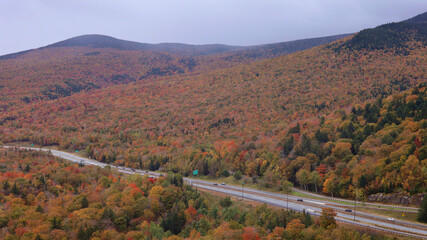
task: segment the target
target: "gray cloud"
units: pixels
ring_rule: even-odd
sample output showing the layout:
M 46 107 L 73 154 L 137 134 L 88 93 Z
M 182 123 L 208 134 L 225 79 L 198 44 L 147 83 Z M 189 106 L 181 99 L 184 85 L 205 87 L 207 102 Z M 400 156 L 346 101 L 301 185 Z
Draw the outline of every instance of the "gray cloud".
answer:
M 220 43 L 235 45 L 251 45 L 354 32 L 384 23 L 404 20 L 427 10 L 427 1 L 421 0 L 256 0 L 70 0 L 0 0 L 0 55 L 38 47 L 79 35 L 97 33 L 133 41 L 153 43 L 166 42 L 178 42 L 196 44 Z

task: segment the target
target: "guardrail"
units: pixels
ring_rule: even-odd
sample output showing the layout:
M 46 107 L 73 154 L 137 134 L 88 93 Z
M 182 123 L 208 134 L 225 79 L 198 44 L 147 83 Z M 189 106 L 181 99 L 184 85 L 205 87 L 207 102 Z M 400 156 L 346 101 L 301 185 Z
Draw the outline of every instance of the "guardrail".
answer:
M 54 155 L 58 156 L 67 160 L 70 160 L 74 162 L 85 161 L 90 164 L 99 166 L 103 167 L 108 165 L 129 174 L 135 174 L 136 172 L 129 168 L 121 167 L 121 169 L 117 166 L 101 163 L 94 160 L 89 159 L 85 159 L 65 152 L 54 150 L 44 149 L 40 148 L 20 147 L 16 147 L 16 148 L 20 148 L 28 150 L 45 151 L 57 152 Z M 419 238 L 423 239 L 427 239 L 427 233 L 424 235 L 416 234 L 414 233 L 404 232 L 388 229 L 367 224 L 363 224 L 340 218 L 336 218 L 337 221 L 342 222 L 346 224 L 354 225 L 359 227 L 372 229 L 385 232 L 392 234 L 403 236 L 407 236 Z M 320 196 L 326 199 L 337 200 L 334 198 L 326 197 Z M 60 154 L 68 155 L 67 158 L 73 158 L 73 160 L 66 158 Z M 140 171 L 137 173 L 146 174 L 151 174 L 152 172 L 147 173 L 147 172 L 144 173 Z M 5 146 L 2 147 L 7 148 L 15 148 L 15 147 Z M 314 211 L 313 215 L 318 216 L 319 214 Z M 347 201 L 345 202 L 354 203 L 354 201 Z M 268 203 L 271 205 L 277 205 L 272 203 Z M 276 206 L 282 207 L 284 206 L 278 205 Z M 317 194 L 316 197 L 320 197 Z M 340 198 L 339 201 L 343 201 Z M 258 200 L 253 200 L 256 201 Z M 295 210 L 298 211 L 300 210 Z
M 385 232 L 390 234 L 407 237 L 408 236 L 417 238 L 422 239 L 427 239 L 427 235 L 422 235 L 411 233 L 398 231 L 390 229 L 387 229 L 380 227 L 369 225 L 369 226 L 358 223 L 353 221 L 340 219 L 336 219 L 336 221 L 341 222 L 345 224 L 352 225 L 356 226 L 360 228 L 373 229 L 379 231 Z
M 346 199 L 331 197 L 316 194 L 298 189 L 297 188 L 293 188 L 294 191 L 297 192 L 308 195 L 318 198 L 325 199 L 332 201 L 338 201 L 345 202 L 350 204 L 354 204 L 355 201 L 350 200 Z M 376 203 L 364 202 L 360 202 L 356 201 L 357 204 L 361 204 L 364 205 L 377 207 L 382 208 L 389 208 L 402 209 L 414 211 L 418 211 L 418 208 L 412 207 L 399 206 L 382 204 Z

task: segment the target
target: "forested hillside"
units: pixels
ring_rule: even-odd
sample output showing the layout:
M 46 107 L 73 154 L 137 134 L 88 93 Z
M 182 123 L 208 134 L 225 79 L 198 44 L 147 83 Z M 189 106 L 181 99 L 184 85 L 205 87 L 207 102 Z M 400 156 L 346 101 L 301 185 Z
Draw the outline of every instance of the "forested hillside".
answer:
M 264 205 L 255 207 L 234 203 L 229 197 L 216 199 L 200 193 L 188 186 L 183 186 L 183 181 L 180 175 L 169 174 L 167 178 L 156 179 L 140 176 L 122 176 L 115 171 L 89 166 L 80 166 L 55 158 L 47 153 L 10 150 L 0 149 L 0 239 L 7 239 L 145 239 L 256 239 L 305 238 L 309 239 L 330 237 L 344 239 L 384 239 L 384 236 L 361 232 L 343 227 L 337 227 L 334 222 L 325 217 L 316 222 L 309 214 L 268 208 Z
M 374 102 L 352 107 L 351 111 L 338 110 L 326 117 L 322 117 L 317 124 L 308 124 L 304 122 L 291 129 L 283 142 L 283 153 L 288 159 L 280 170 L 284 171 L 289 180 L 297 183 L 303 188 L 315 191 L 322 191 L 333 196 L 354 197 L 356 193 L 363 197 L 370 194 L 377 193 L 405 192 L 411 194 L 426 192 L 427 166 L 427 99 L 425 83 L 419 87 L 387 97 L 380 97 Z M 273 181 L 280 179 L 273 174 L 268 180 Z
M 366 29 L 358 33 L 351 39 L 338 48 L 338 49 L 343 48 L 358 50 L 376 50 L 391 51 L 397 54 L 408 54 L 409 50 L 418 47 L 413 45 L 415 43 L 410 40 L 415 40 L 417 43 L 425 46 L 427 43 L 427 12 L 402 22 L 385 24 L 372 29 Z
M 50 100 L 68 96 L 81 91 L 87 92 L 92 90 L 120 84 L 127 84 L 139 81 L 143 82 L 150 81 L 156 77 L 183 73 L 192 71 L 197 65 L 194 59 L 166 53 L 147 51 L 126 51 L 106 48 L 74 47 L 57 47 L 32 51 L 19 58 L 14 59 L 0 60 L 0 89 L 2 101 L 0 110 L 4 111 L 13 106 L 18 106 L 32 102 L 38 102 L 42 100 Z
M 113 50 L 50 48 L 51 54 L 37 56 L 38 52 L 28 53 L 33 58 L 6 60 L 2 66 L 2 110 L 0 114 L 0 138 L 3 143 L 16 142 L 29 142 L 43 146 L 57 146 L 62 149 L 80 152 L 99 161 L 137 168 L 171 171 L 187 176 L 197 168 L 202 176 L 220 177 L 222 172 L 243 173 L 261 185 L 280 187 L 285 179 L 304 188 L 336 196 L 353 197 L 358 190 L 365 195 L 381 192 L 402 192 L 413 194 L 426 192 L 425 128 L 426 110 L 425 86 L 427 73 L 427 47 L 422 37 L 425 33 L 421 30 L 409 35 L 418 21 L 397 28 L 393 25 L 381 26 L 371 31 L 368 37 L 363 31 L 347 39 L 280 57 L 243 64 L 224 61 L 218 56 L 195 61 L 178 55 L 154 53 L 143 60 L 148 64 L 140 65 L 143 56 L 141 52 Z M 370 43 L 371 37 L 384 30 L 402 36 L 403 48 L 392 45 L 376 48 L 355 47 L 354 43 Z M 35 89 L 31 81 L 41 82 L 40 87 Z
M 145 82 L 155 81 L 159 77 L 188 74 L 194 75 L 204 73 L 221 68 L 225 68 L 287 54 L 306 49 L 342 38 L 347 35 L 341 35 L 250 47 L 238 47 L 223 45 L 193 45 L 166 43 L 162 44 L 148 44 L 126 41 L 100 35 L 86 35 L 69 39 L 37 49 L 8 55 L 0 56 L 0 96 L 2 101 L 0 105 L 0 111 L 4 111 L 13 106 L 18 106 L 36 101 L 55 99 L 68 96 L 81 91 L 89 91 L 119 84 L 127 84 L 135 82 Z

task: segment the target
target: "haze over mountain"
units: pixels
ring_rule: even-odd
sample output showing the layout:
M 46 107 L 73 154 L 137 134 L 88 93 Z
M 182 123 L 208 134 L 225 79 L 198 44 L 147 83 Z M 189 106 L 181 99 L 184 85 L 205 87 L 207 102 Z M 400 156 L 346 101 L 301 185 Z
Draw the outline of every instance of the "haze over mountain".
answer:
M 275 56 L 286 54 L 324 44 L 349 36 L 351 34 L 346 34 L 331 36 L 306 39 L 298 40 L 287 42 L 267 44 L 252 46 L 232 46 L 220 44 L 195 45 L 176 43 L 164 43 L 154 44 L 142 43 L 118 39 L 113 37 L 102 35 L 93 34 L 91 35 L 84 35 L 68 39 L 39 48 L 38 50 L 57 47 L 77 47 L 100 48 L 110 48 L 120 50 L 137 50 L 154 51 L 172 53 L 181 55 L 192 56 L 219 54 L 229 52 L 234 52 L 238 50 L 250 52 L 250 55 L 255 55 L 266 54 L 266 52 L 274 52 Z M 20 52 L 0 56 L 0 59 L 7 59 L 14 58 L 34 50 L 28 50 Z
M 141 46 L 135 43 L 122 42 L 109 37 L 79 38 L 25 53 L 17 57 L 0 60 L 0 92 L 2 99 L 0 117 L 0 139 L 5 142 L 30 142 L 46 146 L 55 145 L 62 149 L 77 150 L 99 161 L 137 168 L 168 170 L 186 175 L 198 168 L 203 176 L 219 177 L 222 171 L 240 172 L 266 186 L 281 186 L 284 178 L 304 188 L 344 197 L 353 197 L 355 187 L 367 194 L 396 192 L 415 195 L 426 191 L 426 168 L 426 100 L 427 52 L 423 14 L 410 20 L 382 25 L 376 28 L 364 30 L 354 35 L 333 42 L 283 56 L 277 56 L 287 51 L 284 43 L 201 56 L 139 49 L 123 50 L 124 46 Z M 300 175 L 320 175 L 316 183 L 305 182 Z M 312 46 L 303 40 L 292 46 Z M 117 48 L 96 47 L 92 44 Z
M 68 239 L 72 240 L 107 239 L 343 239 L 366 240 L 426 237 L 427 221 L 427 12 L 404 21 L 385 24 L 356 33 L 253 46 L 195 45 L 172 43 L 151 44 L 128 41 L 102 35 L 83 35 L 38 48 L 0 57 L 0 239 Z M 304 11 L 311 14 L 326 6 L 335 7 L 329 3 L 304 5 Z M 299 18 L 317 28 L 324 24 L 304 15 Z M 201 16 L 189 27 L 196 29 L 205 12 L 183 8 Z M 63 6 L 64 1 L 40 1 L 50 7 Z M 252 15 L 251 30 L 264 21 Z M 120 15 L 120 9 L 112 9 L 113 14 L 103 15 L 111 20 Z M 72 32 L 63 19 L 57 19 L 64 31 Z M 362 1 L 347 1 L 344 5 L 349 9 Z M 146 32 L 128 23 L 127 30 Z M 389 11 L 390 7 L 375 3 L 383 11 Z M 103 1 L 98 7 L 110 6 L 111 1 Z M 160 18 L 151 26 L 158 30 Z M 264 7 L 274 2 L 282 6 L 280 1 L 268 1 Z M 98 19 L 100 10 L 90 14 Z M 39 1 L 22 5 L 38 6 Z M 185 6 L 188 1 L 179 1 L 179 7 Z M 210 1 L 196 1 L 200 6 Z M 74 13 L 79 19 L 83 10 Z M 244 12 L 246 5 L 238 7 Z
M 406 19 L 427 8 L 427 2 L 422 0 L 407 0 L 403 2 L 396 0 L 359 0 L 344 3 L 338 0 L 331 0 L 322 4 L 314 3 L 310 0 L 272 0 L 260 2 L 247 2 L 247 0 L 228 0 L 206 1 L 189 0 L 179 1 L 171 0 L 147 2 L 143 1 L 125 0 L 127 2 L 106 0 L 110 2 L 101 4 L 98 0 L 80 0 L 69 2 L 49 2 L 36 0 L 26 5 L 19 1 L 10 1 L 3 3 L 3 12 L 0 16 L 0 25 L 5 37 L 0 38 L 0 55 L 34 48 L 79 35 L 96 33 L 134 41 L 151 43 L 172 42 L 196 44 L 217 43 L 246 46 L 308 38 L 316 36 L 326 36 L 358 31 L 365 28 L 371 28 L 380 24 Z
M 427 21 L 427 12 L 423 13 L 422 13 L 412 18 L 406 20 L 403 22 L 419 23 L 426 23 Z
M 427 45 L 427 12 L 404 21 L 396 23 L 385 24 L 372 29 L 367 29 L 363 30 L 357 34 L 349 41 L 344 44 L 344 47 L 359 50 L 384 50 L 389 51 L 404 52 L 413 47 L 411 40 L 414 40 L 424 45 Z

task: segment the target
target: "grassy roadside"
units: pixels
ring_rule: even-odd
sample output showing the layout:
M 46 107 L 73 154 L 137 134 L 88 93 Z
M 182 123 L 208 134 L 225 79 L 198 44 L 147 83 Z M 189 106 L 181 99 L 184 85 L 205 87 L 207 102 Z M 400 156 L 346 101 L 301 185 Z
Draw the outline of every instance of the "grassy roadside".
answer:
M 225 177 L 214 179 L 211 178 L 206 176 L 200 176 L 195 179 L 199 179 L 212 182 L 223 182 L 229 185 L 240 186 L 241 186 L 242 180 L 237 181 L 231 176 L 225 178 Z M 268 188 L 258 185 L 260 184 L 249 182 L 246 179 L 245 182 L 244 187 L 276 193 L 285 193 L 282 191 L 280 191 L 274 188 Z M 318 200 L 326 200 L 323 198 L 314 196 L 306 194 L 299 192 L 291 191 L 293 192 L 289 195 L 300 197 L 308 198 Z M 327 199 L 329 200 L 328 201 L 346 205 L 350 206 L 354 206 L 354 203 L 350 203 L 346 201 L 332 200 Z M 396 208 L 388 207 L 377 207 L 383 209 L 387 209 L 392 211 Z M 360 207 L 367 207 L 361 203 L 358 203 L 357 206 Z M 194 177 L 190 176 L 188 177 L 192 178 Z
M 367 207 L 362 204 L 357 204 L 358 211 L 380 215 L 386 217 L 392 217 L 398 219 L 416 222 L 417 212 L 407 212 L 397 211 L 392 208 L 382 207 L 375 208 L 371 208 Z M 215 178 L 215 179 L 208 176 L 200 176 L 196 177 L 188 176 L 191 178 L 207 181 L 220 183 L 223 182 L 230 185 L 241 187 L 242 185 L 243 179 L 239 180 L 235 180 L 232 175 L 228 177 Z M 245 178 L 244 183 L 244 187 L 254 189 L 277 193 L 284 193 L 274 188 L 268 188 L 261 186 L 257 183 L 253 183 L 251 179 Z M 295 196 L 313 199 L 320 200 L 325 200 L 322 198 L 298 192 L 293 192 L 289 195 Z M 12 143 L 7 145 L 19 147 L 39 147 L 41 146 L 31 145 L 31 143 L 24 143 Z M 352 208 L 354 204 L 347 202 L 336 200 L 328 200 L 328 201 L 346 205 Z M 69 153 L 82 157 L 86 157 L 85 150 Z M 44 147 L 42 148 L 58 150 L 64 151 L 56 146 L 52 146 L 50 147 Z M 164 174 L 164 172 L 156 171 L 156 172 Z
M 418 214 L 417 212 L 400 212 L 387 209 L 376 209 L 361 207 L 357 207 L 358 211 L 362 211 L 364 212 L 373 214 L 385 217 L 391 217 L 397 219 L 411 222 L 415 223 L 420 224 L 420 222 L 417 222 L 417 218 Z

